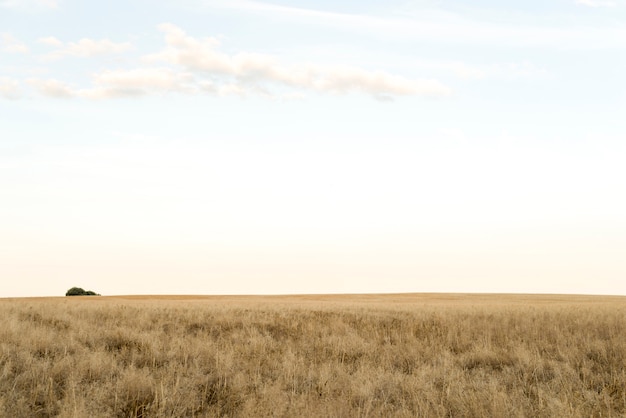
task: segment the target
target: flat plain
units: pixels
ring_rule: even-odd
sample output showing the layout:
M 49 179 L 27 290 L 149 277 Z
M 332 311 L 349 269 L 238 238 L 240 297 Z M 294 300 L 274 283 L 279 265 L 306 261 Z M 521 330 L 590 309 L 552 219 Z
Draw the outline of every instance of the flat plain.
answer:
M 238 416 L 411 417 L 626 417 L 626 297 L 610 296 L 479 294 L 380 294 L 374 295 L 212 296 L 137 296 L 30 298 L 0 299 L 0 417 L 234 417 Z

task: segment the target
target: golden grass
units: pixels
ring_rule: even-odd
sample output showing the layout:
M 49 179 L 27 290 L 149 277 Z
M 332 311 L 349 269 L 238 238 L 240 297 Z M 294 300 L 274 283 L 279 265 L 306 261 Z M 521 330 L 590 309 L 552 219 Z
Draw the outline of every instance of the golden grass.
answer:
M 0 307 L 0 417 L 183 417 L 206 416 L 457 417 L 611 417 L 626 416 L 626 297 L 527 295 L 396 294 L 388 295 L 218 296 L 144 296 L 2 299 Z

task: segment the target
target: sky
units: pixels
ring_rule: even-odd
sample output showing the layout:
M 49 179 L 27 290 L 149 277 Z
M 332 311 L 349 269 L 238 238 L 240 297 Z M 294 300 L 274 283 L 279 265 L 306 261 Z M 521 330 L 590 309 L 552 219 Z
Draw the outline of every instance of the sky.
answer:
M 104 294 L 264 294 L 404 292 L 498 292 L 611 294 L 626 295 L 626 4 L 625 0 L 560 0 L 519 2 L 434 0 L 345 1 L 307 0 L 133 0 L 101 2 L 70 0 L 0 0 L 0 297 L 63 295 L 73 285 Z

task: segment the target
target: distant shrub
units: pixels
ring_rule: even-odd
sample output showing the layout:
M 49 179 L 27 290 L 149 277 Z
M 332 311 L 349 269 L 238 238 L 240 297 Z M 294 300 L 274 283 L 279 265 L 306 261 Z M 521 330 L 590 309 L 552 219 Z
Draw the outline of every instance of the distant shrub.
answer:
M 84 289 L 77 287 L 73 287 L 66 292 L 66 296 L 100 296 L 100 295 L 90 290 L 86 291 Z

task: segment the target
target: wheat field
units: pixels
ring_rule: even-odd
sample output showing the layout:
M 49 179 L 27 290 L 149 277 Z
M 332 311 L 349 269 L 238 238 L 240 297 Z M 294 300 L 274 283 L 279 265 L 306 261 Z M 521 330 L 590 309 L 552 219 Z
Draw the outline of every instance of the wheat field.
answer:
M 528 295 L 400 294 L 396 295 L 274 296 L 154 296 L 0 299 L 0 417 L 275 417 L 626 417 L 626 297 Z

